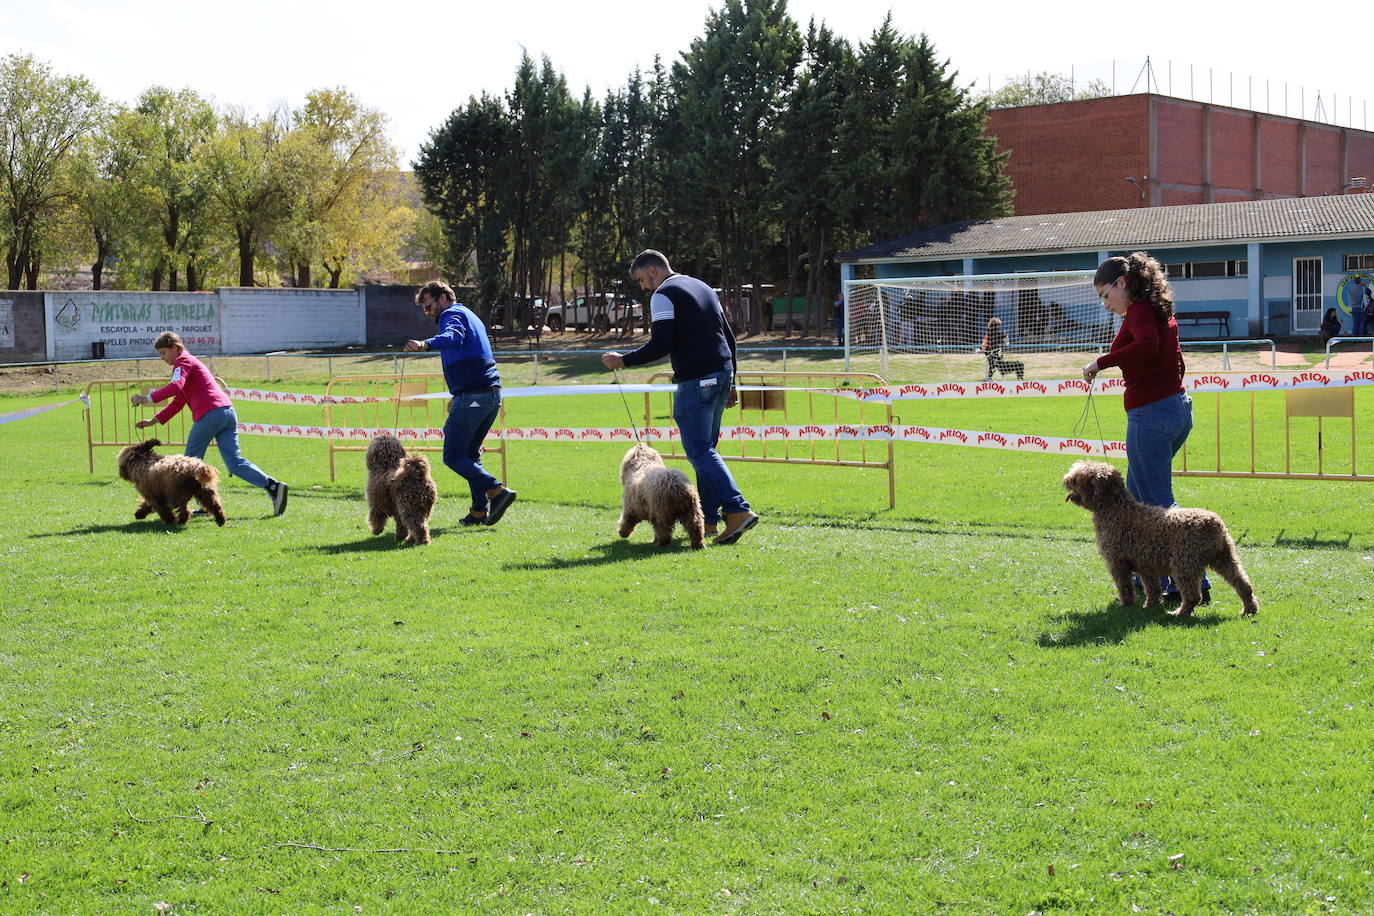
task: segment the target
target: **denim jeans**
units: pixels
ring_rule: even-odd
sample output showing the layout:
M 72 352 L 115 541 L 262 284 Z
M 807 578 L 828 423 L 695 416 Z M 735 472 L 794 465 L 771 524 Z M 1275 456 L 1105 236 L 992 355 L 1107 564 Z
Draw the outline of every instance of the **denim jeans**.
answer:
M 484 469 L 481 463 L 482 443 L 497 418 L 502 403 L 499 389 L 475 394 L 455 395 L 450 402 L 449 414 L 444 427 L 443 463 L 468 482 L 471 493 L 471 509 L 484 513 L 488 507 L 487 491 L 499 487 L 500 483 Z
M 1127 411 L 1126 451 L 1128 461 L 1127 488 L 1139 502 L 1166 508 L 1176 505 L 1172 490 L 1172 459 L 1187 439 L 1193 425 L 1191 400 L 1186 393 L 1180 393 Z
M 727 369 L 711 375 L 678 384 L 674 400 L 673 415 L 679 429 L 684 453 L 695 470 L 704 519 L 707 526 L 718 525 L 722 512 L 732 513 L 750 508 L 716 448 L 719 438 L 722 418 L 733 382 L 733 370 Z
M 1357 305 L 1352 308 L 1353 329 L 1352 336 L 1366 336 L 1367 332 L 1368 312 L 1361 306 Z
M 203 458 L 211 441 L 215 442 L 229 473 L 265 490 L 268 486 L 270 479 L 263 471 L 242 456 L 237 437 L 237 417 L 232 405 L 211 410 L 194 422 L 188 434 L 184 454 L 197 458 Z
M 1172 491 L 1172 459 L 1186 441 L 1193 425 L 1192 402 L 1187 393 L 1180 393 L 1127 411 L 1126 447 L 1128 463 L 1127 488 L 1140 503 L 1169 508 L 1176 505 Z M 1168 577 L 1160 577 L 1165 593 L 1172 593 L 1177 590 Z M 1204 575 L 1201 586 L 1210 590 L 1210 580 Z

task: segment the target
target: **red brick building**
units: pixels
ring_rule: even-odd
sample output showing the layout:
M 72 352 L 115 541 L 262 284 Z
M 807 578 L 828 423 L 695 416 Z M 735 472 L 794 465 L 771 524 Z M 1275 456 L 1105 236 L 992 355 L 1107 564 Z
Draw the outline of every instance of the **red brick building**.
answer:
M 1006 168 L 1015 188 L 1015 215 L 1023 215 L 1344 194 L 1353 178 L 1365 178 L 1374 186 L 1374 132 L 1153 94 L 1138 94 L 990 111 L 986 134 L 997 138 L 999 150 L 1012 152 Z

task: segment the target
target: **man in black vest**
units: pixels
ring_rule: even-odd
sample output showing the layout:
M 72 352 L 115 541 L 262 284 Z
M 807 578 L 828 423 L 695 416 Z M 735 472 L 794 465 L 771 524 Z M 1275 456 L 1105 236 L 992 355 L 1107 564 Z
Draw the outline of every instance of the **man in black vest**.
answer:
M 758 522 L 716 448 L 724 410 L 735 403 L 736 342 L 715 292 L 702 281 L 673 272 L 665 255 L 651 248 L 640 253 L 633 261 L 630 273 L 644 291 L 651 292 L 651 338 L 640 348 L 624 355 L 614 351 L 603 354 L 603 364 L 610 370 L 647 364 L 669 356 L 677 389 L 674 401 L 674 413 L 686 457 L 694 467 L 708 536 L 713 535 L 713 544 L 732 544 Z M 724 529 L 718 527 L 723 513 Z

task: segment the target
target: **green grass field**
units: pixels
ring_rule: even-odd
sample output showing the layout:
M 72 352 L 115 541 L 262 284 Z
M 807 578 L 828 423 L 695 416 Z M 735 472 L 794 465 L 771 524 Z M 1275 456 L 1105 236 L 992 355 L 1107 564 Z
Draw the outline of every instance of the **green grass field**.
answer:
M 1247 619 L 1224 584 L 1190 622 L 1115 603 L 1084 512 L 1063 501 L 1064 457 L 909 444 L 897 447 L 897 509 L 888 510 L 885 476 L 872 471 L 751 464 L 732 468 L 763 522 L 733 548 L 655 550 L 644 529 L 617 539 L 619 445 L 512 443 L 508 478 L 521 497 L 497 528 L 465 530 L 466 486 L 435 460 L 440 495 L 430 547 L 403 549 L 365 530 L 361 455 L 346 457 L 332 483 L 322 443 L 245 436 L 246 455 L 293 486 L 288 514 L 274 520 L 265 495 L 235 479 L 222 484 L 229 525 L 196 519 L 182 531 L 131 518 L 136 498 L 105 449 L 88 474 L 83 413 L 74 405 L 0 427 L 0 514 L 0 913 L 21 913 L 1161 913 L 1374 912 L 1371 675 L 1374 665 L 1374 487 L 1367 483 L 1186 478 L 1175 481 L 1179 500 L 1226 517 L 1262 607 Z M 908 406 L 903 422 L 1067 436 L 1080 418 L 1081 398 Z M 509 424 L 622 425 L 626 414 L 618 397 L 508 401 Z M 240 403 L 240 419 L 319 423 L 318 410 Z M 0 397 L 0 414 L 75 396 L 62 387 Z M 1374 391 L 1359 390 L 1360 456 L 1371 455 Z M 1120 400 L 1101 399 L 1103 434 L 1121 436 Z M 1199 450 L 1216 423 L 1199 398 Z M 225 376 L 234 385 L 283 388 L 281 380 Z M 1326 447 L 1349 458 L 1349 432 Z M 318 378 L 285 388 L 321 391 Z

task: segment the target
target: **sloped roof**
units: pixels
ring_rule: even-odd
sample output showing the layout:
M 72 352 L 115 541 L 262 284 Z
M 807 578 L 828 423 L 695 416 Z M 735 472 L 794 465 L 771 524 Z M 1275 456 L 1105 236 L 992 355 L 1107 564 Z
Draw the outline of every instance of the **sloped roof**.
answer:
M 1374 235 L 1374 194 L 1278 199 L 1038 215 L 957 222 L 924 230 L 839 255 L 839 261 L 918 260 L 954 257 L 1130 249 L 1181 245 L 1368 235 Z

